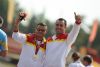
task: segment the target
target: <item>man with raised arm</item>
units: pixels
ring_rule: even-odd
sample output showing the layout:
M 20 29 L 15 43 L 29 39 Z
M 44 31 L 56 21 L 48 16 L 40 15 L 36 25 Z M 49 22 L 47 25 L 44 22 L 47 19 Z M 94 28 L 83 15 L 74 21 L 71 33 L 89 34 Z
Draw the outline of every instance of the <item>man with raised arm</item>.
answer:
M 47 31 L 47 27 L 46 24 L 42 23 L 37 24 L 37 27 L 35 28 L 35 32 L 30 34 L 24 34 L 19 32 L 19 25 L 21 21 L 22 20 L 26 17 L 26 13 L 22 12 L 19 14 L 19 16 L 16 20 L 14 24 L 14 28 L 12 36 L 13 39 L 21 43 L 22 45 L 23 43 L 22 49 L 19 60 L 17 67 L 43 67 L 44 60 L 45 56 L 46 44 L 46 39 L 44 38 L 44 34 L 45 35 Z
M 43 66 L 48 67 L 65 67 L 65 62 L 66 64 L 65 60 L 66 62 L 66 58 L 68 54 L 71 49 L 72 44 L 74 43 L 78 35 L 80 29 L 81 23 L 81 16 L 80 15 L 76 15 L 76 13 L 74 13 L 75 15 L 75 23 L 73 27 L 73 28 L 70 33 L 66 33 L 65 31 L 67 27 L 67 23 L 65 19 L 61 18 L 57 19 L 55 24 L 55 28 L 56 34 L 48 38 L 46 48 L 46 56 L 45 65 Z

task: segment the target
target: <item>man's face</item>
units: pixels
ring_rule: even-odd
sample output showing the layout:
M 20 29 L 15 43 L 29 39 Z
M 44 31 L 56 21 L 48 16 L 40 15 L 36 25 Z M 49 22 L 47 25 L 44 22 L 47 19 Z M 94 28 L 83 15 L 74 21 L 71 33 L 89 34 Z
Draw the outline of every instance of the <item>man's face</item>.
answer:
M 44 26 L 38 25 L 36 29 L 35 34 L 39 37 L 44 37 L 44 36 L 47 32 L 47 26 Z
M 63 21 L 57 20 L 55 26 L 56 34 L 60 34 L 65 33 L 66 26 L 64 21 L 62 20 Z
M 87 66 L 88 64 L 88 62 L 84 60 L 83 61 L 83 65 Z

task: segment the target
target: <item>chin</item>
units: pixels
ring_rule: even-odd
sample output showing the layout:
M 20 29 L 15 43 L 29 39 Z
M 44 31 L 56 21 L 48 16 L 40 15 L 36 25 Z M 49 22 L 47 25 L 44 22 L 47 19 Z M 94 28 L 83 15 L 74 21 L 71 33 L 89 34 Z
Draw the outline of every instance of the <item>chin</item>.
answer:
M 38 37 L 42 37 L 42 35 L 38 35 Z
M 56 34 L 63 34 L 61 32 L 57 32 Z

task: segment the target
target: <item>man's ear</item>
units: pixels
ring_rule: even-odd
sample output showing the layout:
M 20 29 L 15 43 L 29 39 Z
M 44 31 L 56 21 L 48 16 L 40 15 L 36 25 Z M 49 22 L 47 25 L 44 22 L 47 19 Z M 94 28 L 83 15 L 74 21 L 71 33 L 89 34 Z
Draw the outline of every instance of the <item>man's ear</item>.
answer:
M 45 35 L 48 31 L 48 28 L 46 28 L 46 30 Z
M 65 26 L 65 30 L 67 28 L 66 24 Z
M 46 29 L 45 34 L 47 34 L 48 30 L 47 31 Z
M 2 27 L 3 23 L 3 19 L 0 15 L 0 27 Z
M 0 23 L 0 27 L 2 27 L 3 23 Z

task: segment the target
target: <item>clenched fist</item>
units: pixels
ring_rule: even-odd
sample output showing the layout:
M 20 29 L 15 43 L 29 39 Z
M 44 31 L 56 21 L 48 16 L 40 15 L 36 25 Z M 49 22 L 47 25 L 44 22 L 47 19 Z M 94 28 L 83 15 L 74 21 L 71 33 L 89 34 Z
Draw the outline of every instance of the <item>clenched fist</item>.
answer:
M 23 20 L 24 18 L 24 21 L 27 14 L 24 12 L 20 12 L 19 15 L 19 20 Z

